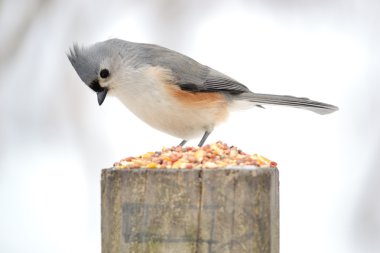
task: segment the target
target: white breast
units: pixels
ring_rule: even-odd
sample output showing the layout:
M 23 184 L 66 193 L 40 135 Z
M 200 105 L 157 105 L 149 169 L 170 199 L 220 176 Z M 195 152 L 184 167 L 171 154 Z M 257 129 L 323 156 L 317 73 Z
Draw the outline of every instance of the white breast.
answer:
M 196 137 L 201 136 L 206 130 L 211 131 L 216 124 L 214 115 L 217 113 L 218 108 L 209 107 L 196 109 L 189 107 L 182 103 L 180 103 L 167 92 L 164 87 L 162 77 L 162 71 L 152 67 L 147 67 L 137 70 L 130 70 L 123 73 L 129 73 L 123 76 L 115 77 L 111 85 L 110 94 L 115 96 L 131 111 L 142 120 L 151 126 L 159 130 L 180 138 L 187 140 Z

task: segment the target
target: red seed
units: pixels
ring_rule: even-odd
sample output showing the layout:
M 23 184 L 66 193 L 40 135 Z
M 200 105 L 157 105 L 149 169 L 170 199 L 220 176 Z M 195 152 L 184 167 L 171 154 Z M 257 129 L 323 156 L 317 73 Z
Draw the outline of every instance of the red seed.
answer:
M 277 167 L 277 163 L 273 161 L 270 162 L 270 167 L 274 168 Z

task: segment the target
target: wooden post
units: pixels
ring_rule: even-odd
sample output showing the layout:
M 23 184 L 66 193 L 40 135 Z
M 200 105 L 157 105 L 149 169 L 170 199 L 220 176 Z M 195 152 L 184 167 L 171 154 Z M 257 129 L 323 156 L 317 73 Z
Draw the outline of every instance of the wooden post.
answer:
M 102 210 L 101 214 L 102 232 L 102 253 L 241 253 L 247 252 L 254 253 L 279 253 L 279 183 L 278 170 L 274 168 L 245 168 L 243 169 L 184 170 L 169 169 L 165 170 L 143 169 L 131 170 L 103 169 L 102 174 Z

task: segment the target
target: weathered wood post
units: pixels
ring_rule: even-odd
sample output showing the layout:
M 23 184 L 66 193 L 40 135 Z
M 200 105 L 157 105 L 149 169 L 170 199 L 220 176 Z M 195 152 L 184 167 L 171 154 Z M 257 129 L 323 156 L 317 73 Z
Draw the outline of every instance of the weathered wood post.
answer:
M 169 169 L 165 170 L 143 169 L 126 170 L 106 169 L 102 171 L 102 253 L 143 253 L 148 252 L 183 253 L 192 252 L 241 253 L 245 252 L 264 253 L 279 253 L 279 185 L 278 170 L 274 168 L 243 168 L 241 169 L 187 170 Z
M 279 253 L 279 177 L 277 168 L 253 168 L 188 170 L 170 169 L 163 170 L 145 169 L 129 169 L 125 170 L 111 169 L 103 169 L 102 174 L 102 210 L 101 214 L 102 232 L 102 253 L 209 253 L 213 252 L 218 253 Z

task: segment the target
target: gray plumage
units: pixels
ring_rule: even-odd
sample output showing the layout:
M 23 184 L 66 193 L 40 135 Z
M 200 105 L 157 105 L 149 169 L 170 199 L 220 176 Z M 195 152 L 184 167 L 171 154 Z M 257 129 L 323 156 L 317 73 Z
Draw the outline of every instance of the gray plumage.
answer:
M 214 92 L 218 91 L 226 93 L 234 99 L 249 101 L 258 105 L 282 105 L 305 109 L 321 114 L 329 113 L 339 109 L 335 106 L 324 103 L 311 100 L 307 98 L 301 98 L 290 96 L 253 93 L 244 85 L 229 77 L 184 55 L 174 51 L 157 45 L 129 42 L 118 39 L 112 39 L 103 42 L 97 43 L 88 48 L 82 48 L 75 44 L 68 55 L 70 61 L 82 80 L 87 84 L 92 83 L 94 76 L 99 72 L 99 62 L 105 58 L 118 55 L 122 58 L 128 59 L 130 65 L 138 69 L 143 65 L 159 66 L 170 70 L 175 78 L 177 84 L 184 90 L 195 92 Z
M 160 130 L 183 139 L 181 146 L 189 139 L 205 133 L 199 145 L 202 145 L 215 126 L 227 118 L 230 109 L 246 107 L 246 105 L 262 107 L 266 105 L 281 105 L 304 109 L 320 114 L 326 114 L 339 110 L 336 106 L 299 97 L 253 93 L 247 87 L 230 77 L 175 51 L 157 45 L 129 42 L 117 39 L 113 39 L 97 43 L 89 47 L 80 47 L 75 43 L 67 55 L 74 68 L 83 82 L 97 94 L 99 106 L 101 105 L 108 94 L 115 96 L 138 117 L 156 129 Z M 203 95 L 210 92 L 210 96 Z
M 75 44 L 68 54 L 68 58 L 83 81 L 88 84 L 95 73 L 99 72 L 99 64 L 104 58 L 118 55 L 122 58 L 127 59 L 132 67 L 138 68 L 144 65 L 159 66 L 171 70 L 179 85 L 193 85 L 193 89 L 197 91 L 219 91 L 224 90 L 233 92 L 248 91 L 248 88 L 231 78 L 219 72 L 199 63 L 191 58 L 177 52 L 157 45 L 129 42 L 118 39 L 113 39 L 98 43 L 88 48 L 82 48 Z
M 297 97 L 285 95 L 278 95 L 264 94 L 248 92 L 237 95 L 237 99 L 249 101 L 261 105 L 280 105 L 292 107 L 296 108 L 305 109 L 322 115 L 331 113 L 339 109 L 338 107 L 328 104 L 308 99 L 308 98 Z

